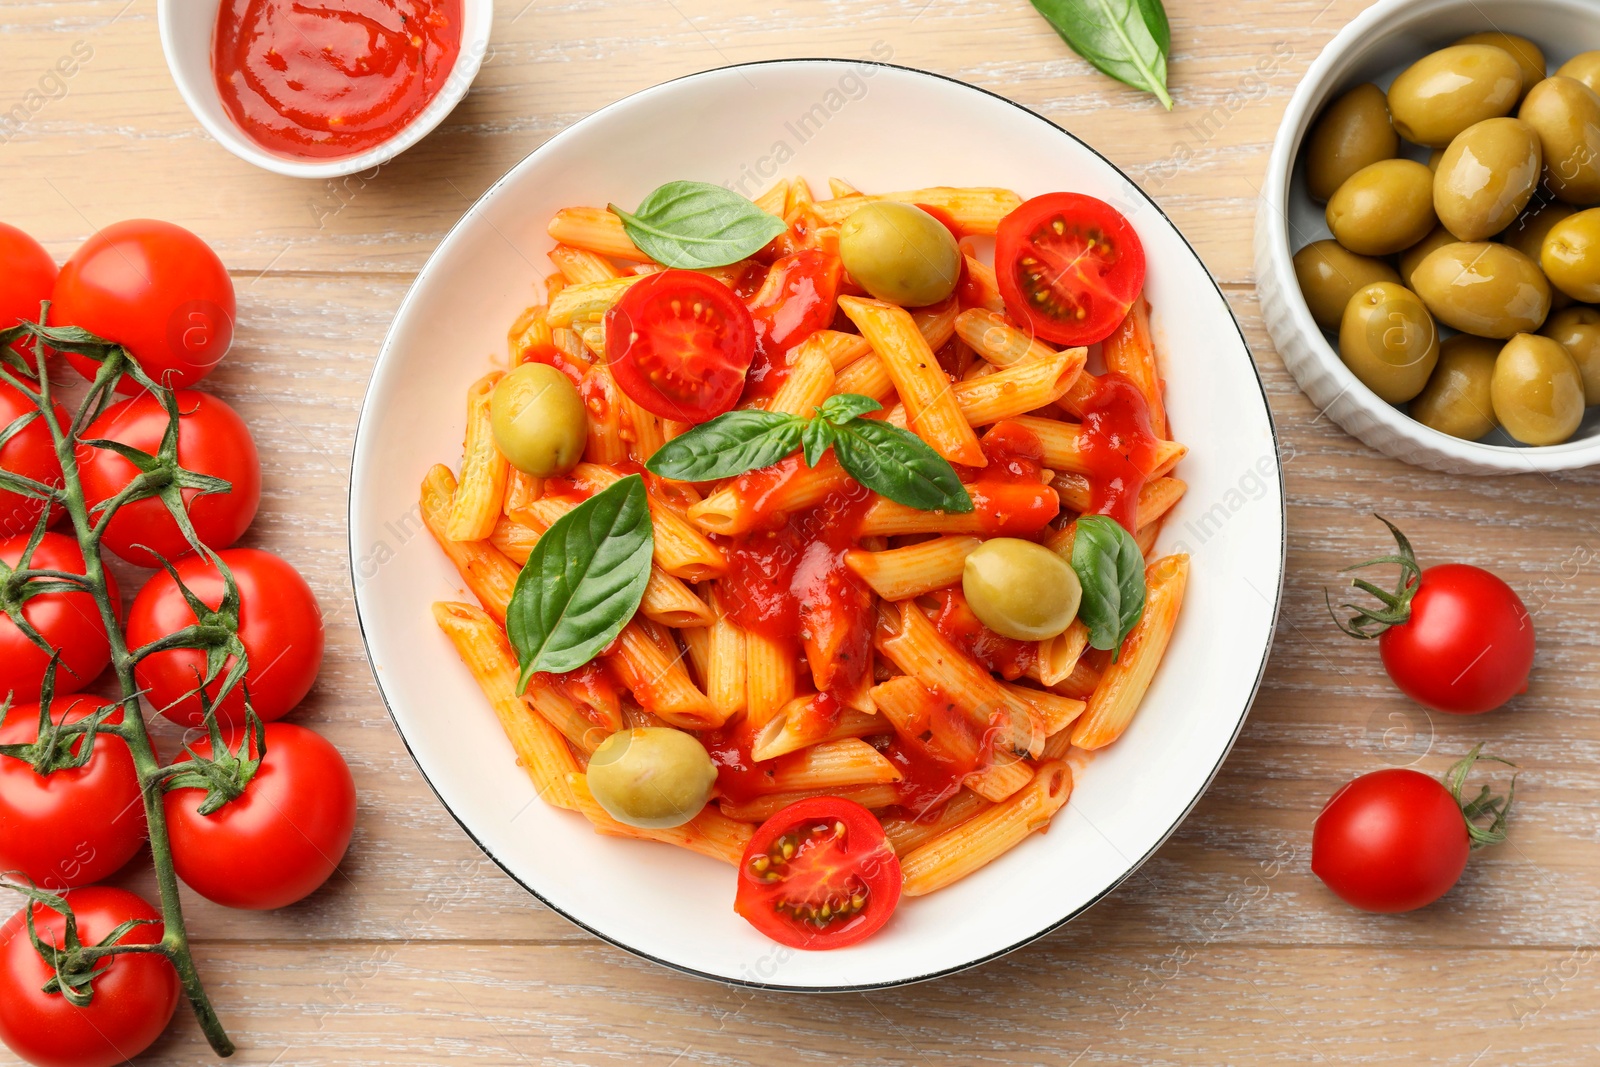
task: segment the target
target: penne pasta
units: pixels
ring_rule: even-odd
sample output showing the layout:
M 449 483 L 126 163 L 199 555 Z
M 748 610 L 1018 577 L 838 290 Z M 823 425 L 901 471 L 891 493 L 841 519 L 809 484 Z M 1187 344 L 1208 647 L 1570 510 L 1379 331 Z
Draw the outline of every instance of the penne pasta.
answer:
M 522 362 L 529 354 L 543 351 L 554 347 L 551 329 L 546 318 L 547 306 L 542 304 L 528 307 L 514 323 L 508 333 L 508 348 L 513 365 Z
M 459 482 L 452 500 L 450 515 L 445 527 L 447 536 L 455 541 L 480 541 L 488 537 L 501 514 L 510 466 L 495 444 L 490 424 L 490 397 L 503 375 L 494 371 L 476 381 L 468 392 L 467 422 Z
M 1050 469 L 1088 475 L 1092 470 L 1082 448 L 1084 432 L 1080 425 L 1059 420 L 1023 415 L 1017 415 L 1012 420 L 1027 428 L 1037 436 L 1044 448 L 1044 465 Z M 1153 480 L 1170 472 L 1189 450 L 1184 446 L 1173 441 L 1158 440 L 1155 446 L 1156 452 L 1155 463 L 1146 476 Z
M 773 774 L 763 783 L 762 791 L 782 792 L 803 791 L 899 782 L 902 776 L 899 770 L 871 746 L 855 737 L 816 743 L 779 760 Z
M 1033 359 L 1045 358 L 1053 349 L 1013 326 L 1003 314 L 979 309 L 972 309 L 962 313 L 955 322 L 956 335 L 972 347 L 979 356 L 994 366 L 1003 368 Z M 1094 395 L 1099 381 L 1095 376 L 1086 372 L 1078 375 L 1058 401 L 1070 414 L 1081 417 Z
M 1186 586 L 1189 560 L 1188 555 L 1172 555 L 1157 560 L 1146 568 L 1147 593 L 1144 613 L 1122 644 L 1119 659 L 1108 666 L 1088 701 L 1087 709 L 1072 729 L 1072 744 L 1083 749 L 1099 749 L 1117 739 L 1125 731 L 1151 682 L 1175 628 Z
M 969 790 L 963 789 L 936 809 L 922 816 L 898 815 L 882 820 L 883 829 L 896 853 L 901 856 L 929 840 L 969 819 L 990 806 L 988 801 Z
M 965 254 L 965 265 L 967 273 L 968 289 L 963 295 L 964 299 L 981 309 L 996 313 L 1005 312 L 1003 297 L 1000 293 L 994 268 L 982 262 L 970 254 Z
M 1038 643 L 1037 658 L 1040 682 L 1047 687 L 1055 686 L 1070 677 L 1088 643 L 1088 629 L 1080 619 L 1074 619 L 1068 629 L 1060 635 Z M 1070 560 L 1070 547 L 1066 554 Z
M 570 286 L 610 280 L 621 277 L 622 273 L 605 257 L 589 250 L 565 245 L 559 245 L 547 254 Z
M 562 208 L 552 218 L 547 228 L 549 235 L 559 243 L 605 256 L 637 262 L 649 262 L 650 258 L 640 251 L 627 235 L 620 217 L 606 209 L 589 207 Z
M 852 710 L 837 711 L 831 715 L 820 709 L 822 702 L 833 699 L 819 694 L 808 694 L 789 701 L 757 732 L 751 747 L 752 757 L 759 761 L 774 759 L 819 743 L 849 738 L 859 738 L 888 733 L 890 724 L 878 715 Z
M 720 576 L 726 572 L 728 563 L 724 552 L 647 484 L 650 508 L 655 540 L 654 557 L 658 566 L 668 574 L 690 581 L 703 581 Z M 575 482 L 594 492 L 603 489 L 623 478 L 621 472 L 610 466 L 582 462 L 571 472 Z
M 777 182 L 753 201 L 758 207 L 770 214 L 781 217 L 785 216 L 788 210 L 789 190 L 792 184 L 790 180 L 785 179 Z
M 1055 484 L 1004 483 L 986 486 L 984 507 L 965 513 L 923 511 L 883 498 L 874 501 L 858 529 L 860 536 L 887 536 L 925 534 L 997 535 L 996 519 L 1009 514 L 1028 515 L 1047 509 L 1057 512 L 1061 504 Z
M 878 596 L 891 601 L 905 600 L 955 584 L 961 580 L 966 557 L 983 542 L 973 536 L 947 535 L 906 547 L 875 552 L 852 548 L 843 555 L 846 566 L 868 584 Z
M 1074 348 L 1018 363 L 985 376 L 955 384 L 952 393 L 960 412 L 970 426 L 976 427 L 1019 416 L 1050 404 L 1065 394 L 1083 370 L 1088 350 L 1082 348 Z M 907 413 L 903 405 L 898 405 L 886 415 L 889 422 L 902 426 L 907 426 Z
M 1027 785 L 1004 802 L 992 806 L 914 848 L 900 858 L 904 880 L 902 893 L 911 897 L 925 895 L 960 880 L 1017 846 L 1031 833 L 1044 830 L 1057 810 L 1066 804 L 1072 790 L 1072 774 L 1065 762 L 1053 761 L 1040 765 Z
M 1187 484 L 1178 478 L 1167 476 L 1148 482 L 1140 490 L 1137 511 L 1137 524 L 1141 529 L 1155 522 L 1169 511 L 1186 492 Z M 1091 489 L 1088 481 L 1084 476 L 1072 473 L 1062 473 L 1051 482 L 1065 508 L 1082 513 L 1087 512 L 1092 506 Z
M 596 281 L 568 285 L 552 299 L 546 314 L 550 326 L 566 328 L 587 323 L 598 323 L 627 289 L 640 280 L 641 276 L 627 275 Z
M 1121 324 L 1102 344 L 1102 351 L 1107 370 L 1122 373 L 1140 390 L 1148 406 L 1152 433 L 1159 439 L 1168 437 L 1168 432 L 1162 383 L 1150 331 L 1148 302 L 1142 293 L 1132 306 Z
M 688 509 L 688 519 L 705 532 L 723 535 L 744 534 L 756 526 L 762 514 L 770 512 L 792 512 L 820 503 L 830 494 L 853 483 L 829 452 L 815 468 L 807 467 L 799 455 L 792 456 L 771 467 L 736 478 Z
M 835 373 L 827 356 L 817 350 L 797 352 L 788 376 L 767 405 L 767 410 L 810 418 L 820 404 L 835 392 Z
M 720 811 L 729 818 L 752 823 L 761 823 L 793 803 L 817 797 L 836 797 L 852 801 L 868 808 L 886 808 L 895 805 L 899 798 L 899 791 L 895 784 L 889 783 L 773 793 L 736 801 L 724 798 L 719 801 Z
M 490 615 L 502 622 L 519 573 L 519 566 L 504 555 L 492 541 L 455 541 L 448 536 L 446 526 L 451 510 L 451 501 L 457 489 L 454 477 L 444 465 L 435 465 L 425 476 L 421 487 L 420 507 L 425 525 L 436 542 L 455 566 L 463 582 Z
M 670 725 L 689 730 L 711 729 L 723 722 L 706 696 L 691 681 L 679 654 L 658 644 L 637 620 L 625 626 L 612 648 L 603 653 L 619 677 L 642 707 Z
M 746 664 L 746 712 L 748 721 L 757 729 L 764 727 L 795 695 L 797 687 L 797 650 L 785 640 L 771 637 L 754 630 L 745 632 Z
M 839 307 L 854 321 L 883 363 L 906 409 L 908 427 L 948 461 L 982 467 L 987 461 L 971 426 L 961 412 L 950 383 L 928 343 L 906 310 L 880 301 L 848 296 L 839 297 Z
M 515 692 L 519 672 L 516 659 L 498 624 L 485 613 L 464 603 L 437 603 L 432 607 L 435 621 L 450 640 L 484 694 L 510 742 L 518 760 L 540 796 L 556 806 L 568 809 L 577 807 L 568 777 L 579 769 L 561 734 L 542 717 L 534 713 Z
M 711 594 L 713 621 L 707 632 L 706 653 L 707 663 L 702 675 L 707 695 L 718 715 L 726 721 L 744 713 L 748 707 L 746 633 L 727 616 L 720 592 L 714 589 Z
M 995 233 L 1001 220 L 1022 204 L 1021 196 L 1009 190 L 996 188 L 932 187 L 921 189 L 873 195 L 857 195 L 816 202 L 814 209 L 819 218 L 830 224 L 838 224 L 866 202 L 885 200 L 934 207 L 948 215 L 964 234 L 988 236 Z

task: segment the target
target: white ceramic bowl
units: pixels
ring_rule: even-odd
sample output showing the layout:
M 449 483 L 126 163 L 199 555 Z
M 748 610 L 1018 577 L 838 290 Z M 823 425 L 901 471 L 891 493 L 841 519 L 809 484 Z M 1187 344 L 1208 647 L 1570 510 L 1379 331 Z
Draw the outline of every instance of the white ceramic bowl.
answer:
M 413 120 L 387 140 L 357 155 L 334 159 L 293 159 L 268 151 L 246 136 L 237 126 L 222 104 L 213 75 L 212 46 L 220 0 L 157 0 L 159 34 L 168 66 L 182 97 L 199 122 L 223 147 L 242 159 L 271 172 L 292 177 L 322 179 L 358 173 L 386 163 L 421 140 L 441 122 L 465 96 L 486 55 L 493 18 L 493 0 L 462 0 L 462 44 L 455 65 L 437 95 Z
M 1472 0 L 1379 0 L 1339 32 L 1313 63 L 1291 99 L 1275 141 L 1259 205 L 1255 237 L 1255 260 L 1259 293 L 1267 327 L 1284 362 L 1313 403 L 1355 437 L 1390 456 L 1423 467 L 1457 474 L 1497 474 L 1570 469 L 1600 463 L 1600 409 L 1590 409 L 1573 439 L 1555 446 L 1521 447 L 1500 430 L 1479 442 L 1463 441 L 1424 426 L 1378 398 L 1355 378 L 1311 317 L 1292 268 L 1293 252 L 1329 235 L 1323 207 L 1311 200 L 1305 189 L 1304 168 L 1296 163 L 1302 141 L 1324 105 L 1346 89 L 1368 80 L 1386 89 L 1395 75 L 1423 55 L 1476 31 L 1498 30 L 1527 36 L 1543 48 L 1551 71 L 1576 53 L 1600 48 L 1600 9 L 1593 0 L 1498 0 L 1492 5 Z M 1410 157 L 1425 161 L 1428 151 L 1408 146 Z
M 377 680 L 406 744 L 445 805 L 492 858 L 550 907 L 611 942 L 682 970 L 723 980 L 797 990 L 864 988 L 904 983 L 954 971 L 1020 946 L 1078 914 L 1124 879 L 1172 833 L 1217 772 L 1253 699 L 1270 645 L 1282 577 L 1284 513 L 1275 435 L 1251 357 L 1226 302 L 1199 259 L 1155 204 L 1093 150 L 1037 115 L 965 84 L 902 68 L 827 60 L 797 60 L 725 68 L 670 82 L 607 107 L 556 136 L 500 179 L 454 228 L 422 270 L 390 329 L 365 401 L 356 439 L 350 508 L 351 551 L 359 614 Z M 457 463 L 463 434 L 465 388 L 505 354 L 507 326 L 542 290 L 551 213 L 565 205 L 634 204 L 659 184 L 679 178 L 732 183 L 754 194 L 780 172 L 822 183 L 833 174 L 871 191 L 935 184 L 1011 186 L 1028 195 L 1067 187 L 1111 201 L 1129 216 L 1145 244 L 1158 343 L 1163 347 L 1172 423 L 1192 451 L 1179 470 L 1191 488 L 1164 528 L 1162 548 L 1193 553 L 1192 576 L 1179 628 L 1149 696 L 1127 734 L 1084 768 L 1068 806 L 1049 828 L 979 873 L 930 897 L 905 901 L 889 926 L 857 947 L 801 954 L 769 943 L 732 910 L 735 876 L 725 864 L 663 846 L 596 836 L 582 818 L 541 804 L 469 675 L 430 618 L 430 602 L 465 597 L 458 577 L 421 527 L 416 504 L 421 476 L 435 462 Z

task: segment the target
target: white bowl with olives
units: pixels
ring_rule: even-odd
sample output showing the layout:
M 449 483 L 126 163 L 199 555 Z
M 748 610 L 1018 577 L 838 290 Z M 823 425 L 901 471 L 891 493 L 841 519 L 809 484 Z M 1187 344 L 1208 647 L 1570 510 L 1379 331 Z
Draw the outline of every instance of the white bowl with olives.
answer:
M 1600 14 L 1589 0 L 1509 0 L 1494 6 L 1493 25 L 1474 0 L 1380 0 L 1341 31 L 1313 63 L 1287 109 L 1275 143 L 1257 218 L 1255 259 L 1266 326 L 1286 364 L 1312 401 L 1350 433 L 1386 454 L 1417 465 L 1454 473 L 1493 474 L 1567 469 L 1600 463 L 1600 308 L 1600 223 Z

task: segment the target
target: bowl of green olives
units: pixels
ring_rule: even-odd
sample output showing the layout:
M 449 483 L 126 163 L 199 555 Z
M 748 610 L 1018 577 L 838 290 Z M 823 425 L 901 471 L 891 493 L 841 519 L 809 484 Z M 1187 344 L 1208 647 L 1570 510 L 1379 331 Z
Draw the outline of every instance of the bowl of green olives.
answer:
M 1451 473 L 1494 474 L 1567 469 L 1600 463 L 1600 225 L 1600 14 L 1588 0 L 1517 0 L 1495 6 L 1493 26 L 1474 0 L 1381 0 L 1346 26 L 1314 61 L 1291 101 L 1276 138 L 1257 218 L 1255 258 L 1266 326 L 1286 365 L 1314 404 L 1354 436 L 1396 459 Z

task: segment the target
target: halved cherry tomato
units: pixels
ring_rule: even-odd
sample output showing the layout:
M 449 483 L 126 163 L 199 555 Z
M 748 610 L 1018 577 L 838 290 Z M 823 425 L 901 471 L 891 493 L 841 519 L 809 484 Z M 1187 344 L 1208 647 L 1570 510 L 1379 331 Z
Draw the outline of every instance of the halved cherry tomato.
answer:
M 710 276 L 684 270 L 665 270 L 632 285 L 605 317 L 606 354 L 615 380 L 625 394 L 647 410 L 662 417 L 692 423 L 705 422 L 731 409 L 739 398 L 755 349 L 755 329 L 751 314 L 730 288 Z
M 880 929 L 894 912 L 902 892 L 901 866 L 876 817 L 861 805 L 839 797 L 817 797 L 790 804 L 768 819 L 754 834 L 741 862 L 734 909 L 770 939 L 795 948 L 822 950 L 854 945 Z
M 1026 323 L 1038 337 L 1064 345 L 1087 345 L 1101 341 L 1116 329 L 1142 290 L 1146 271 L 1145 253 L 1136 232 L 1123 215 L 1104 201 L 1082 194 L 1061 192 L 1043 195 L 1027 201 L 1001 221 L 997 231 L 995 260 L 998 285 L 1007 309 L 1017 321 Z

